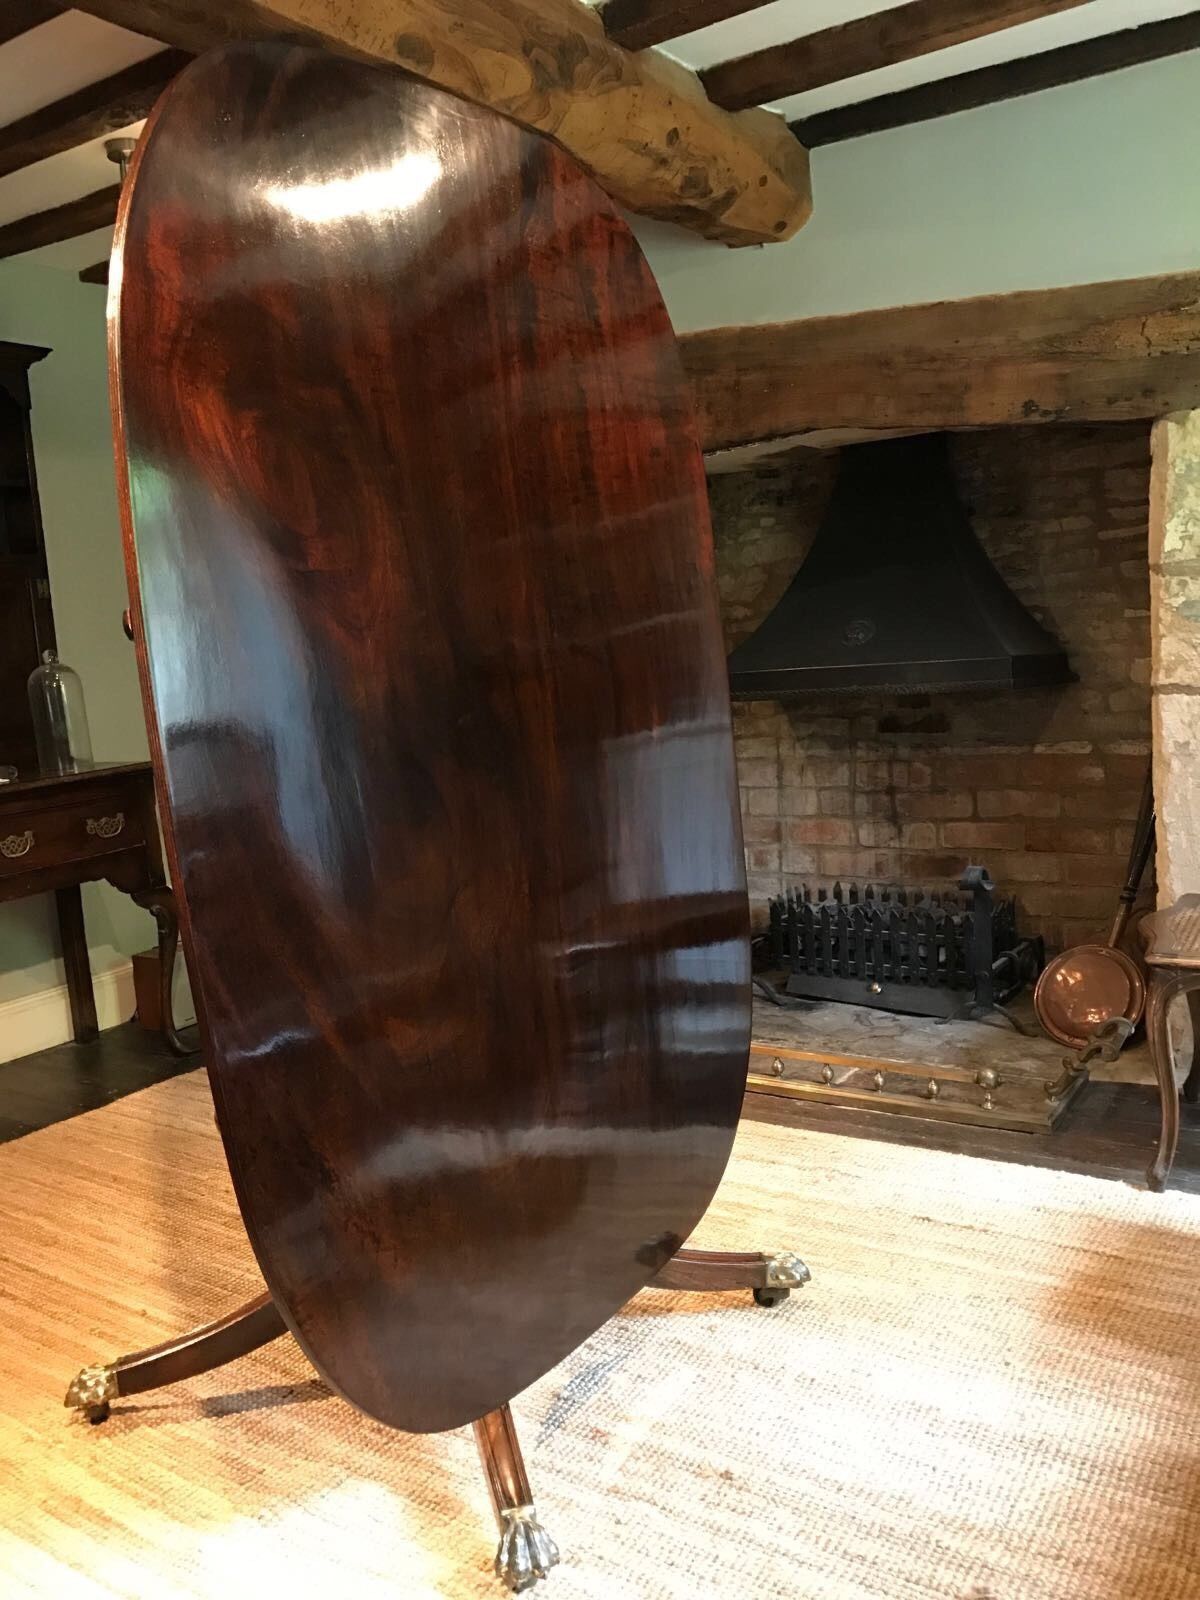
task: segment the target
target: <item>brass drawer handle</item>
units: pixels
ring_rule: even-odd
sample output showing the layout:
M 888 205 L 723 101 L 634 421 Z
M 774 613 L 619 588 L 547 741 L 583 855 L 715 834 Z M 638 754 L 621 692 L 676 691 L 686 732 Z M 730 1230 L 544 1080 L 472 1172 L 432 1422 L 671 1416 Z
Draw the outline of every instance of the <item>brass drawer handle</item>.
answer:
M 27 854 L 34 844 L 34 835 L 31 830 L 27 830 L 21 835 L 13 834 L 0 839 L 0 854 L 9 859 L 19 858 Z
M 86 834 L 106 839 L 114 837 L 121 833 L 125 823 L 124 812 L 119 812 L 110 817 L 88 818 L 86 822 Z

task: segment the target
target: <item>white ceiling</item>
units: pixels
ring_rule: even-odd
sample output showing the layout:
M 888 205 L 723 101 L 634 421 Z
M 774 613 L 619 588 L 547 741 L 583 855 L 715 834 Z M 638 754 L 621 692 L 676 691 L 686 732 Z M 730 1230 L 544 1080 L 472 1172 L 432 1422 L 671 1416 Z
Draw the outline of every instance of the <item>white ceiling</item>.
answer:
M 158 51 L 163 45 L 83 13 L 70 10 L 0 46 L 0 118 L 5 125 Z M 117 169 L 104 155 L 104 138 L 0 178 L 0 223 L 68 202 L 117 181 Z M 111 229 L 53 246 L 22 259 L 76 269 L 88 265 L 107 254 Z M 140 123 L 125 131 L 137 133 Z
M 70 11 L 24 33 L 0 47 L 0 104 L 6 124 L 160 50 L 162 45 L 81 12 Z
M 788 116 L 800 116 L 1107 32 L 1196 10 L 1199 0 L 1091 0 L 1063 13 L 784 100 L 778 105 Z M 0 46 L 0 122 L 8 123 L 157 51 L 161 44 L 72 10 Z M 698 68 L 904 3 L 900 0 L 774 0 L 756 10 L 670 42 L 662 48 L 687 64 Z M 0 179 L 0 223 L 72 200 L 115 181 L 116 168 L 104 156 L 103 140 L 99 140 Z M 37 262 L 73 269 L 89 265 L 107 252 L 107 230 L 36 252 Z

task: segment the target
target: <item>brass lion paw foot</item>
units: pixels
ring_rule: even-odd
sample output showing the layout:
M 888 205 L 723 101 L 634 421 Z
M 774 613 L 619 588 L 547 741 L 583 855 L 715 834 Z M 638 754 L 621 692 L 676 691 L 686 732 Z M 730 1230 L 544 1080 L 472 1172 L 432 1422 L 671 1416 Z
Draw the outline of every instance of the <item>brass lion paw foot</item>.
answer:
M 69 1385 L 64 1401 L 64 1406 L 82 1412 L 90 1423 L 97 1424 L 106 1420 L 110 1413 L 110 1402 L 118 1396 L 116 1370 L 109 1366 L 96 1364 L 84 1367 Z
M 753 1297 L 759 1305 L 770 1307 L 778 1305 L 787 1299 L 792 1289 L 802 1287 L 811 1280 L 811 1273 L 799 1256 L 789 1251 L 782 1251 L 771 1258 L 766 1265 L 766 1286 L 753 1289 Z
M 540 1524 L 532 1504 L 502 1509 L 499 1513 L 503 1529 L 495 1561 L 495 1573 L 512 1593 L 524 1592 L 546 1576 L 559 1559 L 557 1546 Z

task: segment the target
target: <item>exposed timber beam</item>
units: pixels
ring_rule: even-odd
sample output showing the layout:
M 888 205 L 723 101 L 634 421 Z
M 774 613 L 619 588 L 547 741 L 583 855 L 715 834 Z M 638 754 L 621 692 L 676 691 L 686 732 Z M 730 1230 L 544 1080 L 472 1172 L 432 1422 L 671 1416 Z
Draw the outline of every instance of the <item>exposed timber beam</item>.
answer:
M 0 44 L 7 42 L 61 14 L 62 7 L 47 0 L 6 0 L 0 11 Z
M 1200 406 L 1200 272 L 944 302 L 787 323 L 721 328 L 686 334 L 680 338 L 681 356 L 694 387 L 702 444 L 709 451 L 828 429 L 953 429 L 1058 421 L 1098 422 L 1148 418 Z
M 23 217 L 0 227 L 0 260 L 91 232 L 115 222 L 120 185 L 111 185 L 78 199 L 45 211 Z
M 818 113 L 791 123 L 794 130 L 809 149 L 921 122 L 1070 84 L 1200 48 L 1200 11 L 1098 36 L 1065 46 Z
M 91 284 L 107 285 L 109 274 L 109 258 L 105 259 L 80 270 L 78 276 L 80 282 Z
M 708 237 L 739 245 L 786 239 L 806 221 L 811 209 L 807 154 L 781 119 L 761 110 L 732 115 L 709 103 L 693 73 L 655 52 L 631 53 L 606 38 L 598 14 L 579 0 L 355 0 L 211 0 L 201 7 L 192 0 L 81 0 L 78 8 L 193 53 L 232 38 L 286 37 L 325 45 L 344 54 L 391 63 L 552 137 L 581 162 L 616 200 L 635 211 L 681 224 Z
M 743 14 L 767 4 L 770 0 L 606 0 L 598 9 L 608 37 L 627 48 L 639 50 Z
M 0 128 L 0 177 L 127 126 L 145 117 L 164 88 L 191 57 L 184 51 L 165 50 Z
M 757 105 L 841 81 L 899 62 L 1069 10 L 1091 0 L 911 0 L 906 4 L 828 28 L 715 65 L 699 75 L 711 101 L 730 109 Z

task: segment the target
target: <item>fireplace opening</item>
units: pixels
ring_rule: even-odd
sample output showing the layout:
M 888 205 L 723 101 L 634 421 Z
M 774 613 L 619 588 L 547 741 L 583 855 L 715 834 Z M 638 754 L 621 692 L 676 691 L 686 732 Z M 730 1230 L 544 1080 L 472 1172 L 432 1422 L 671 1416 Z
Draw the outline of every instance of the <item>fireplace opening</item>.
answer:
M 829 695 L 737 699 L 734 714 L 748 882 L 760 954 L 770 947 L 772 902 L 832 907 L 835 884 L 850 885 L 900 888 L 944 909 L 957 900 L 964 863 L 984 863 L 1023 940 L 1047 954 L 1107 937 L 1125 877 L 1151 747 L 1149 585 L 1149 429 L 1144 423 L 983 430 L 946 437 L 943 466 L 984 557 L 1024 612 L 1067 659 L 1075 681 L 916 691 L 890 685 Z M 1038 1029 L 1027 985 L 1000 1003 L 1009 1014 L 947 1020 L 819 995 L 789 996 L 785 1007 L 757 1000 L 753 1072 L 859 1103 L 1029 1128 L 1051 1127 L 1071 1099 L 1063 1083 L 1064 1048 Z M 797 579 L 833 501 L 843 452 L 801 448 L 756 467 L 710 477 L 719 582 L 729 652 L 755 636 Z M 1148 1074 L 1148 1054 L 1135 1040 L 1106 1073 L 1135 1077 Z M 790 973 L 771 959 L 770 986 L 786 991 Z M 911 960 L 900 950 L 900 983 L 911 984 Z M 1127 937 L 1136 949 L 1136 914 Z

